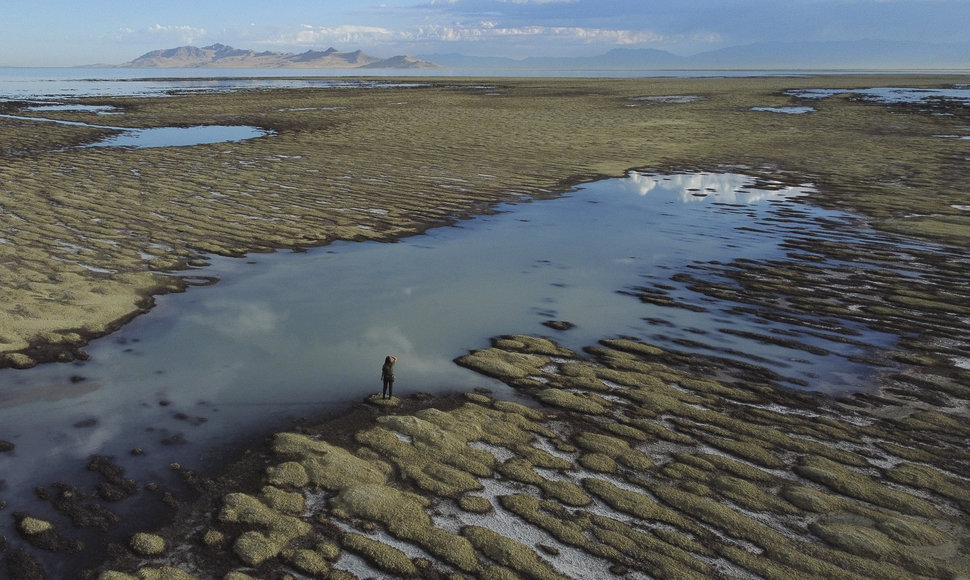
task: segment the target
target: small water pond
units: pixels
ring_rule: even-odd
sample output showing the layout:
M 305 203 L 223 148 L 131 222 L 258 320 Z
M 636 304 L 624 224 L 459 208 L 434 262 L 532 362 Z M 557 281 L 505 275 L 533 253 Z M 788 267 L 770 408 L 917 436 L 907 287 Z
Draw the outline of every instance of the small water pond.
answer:
M 464 221 L 395 243 L 337 243 L 308 251 L 250 255 L 243 259 L 216 258 L 190 275 L 219 277 L 218 283 L 159 298 L 156 308 L 116 333 L 90 345 L 90 361 L 0 372 L 0 438 L 16 443 L 15 452 L 0 454 L 4 500 L 42 516 L 51 508 L 31 495 L 33 486 L 83 476 L 84 459 L 93 453 L 117 457 L 134 479 L 165 481 L 170 460 L 196 469 L 215 462 L 232 442 L 267 429 L 285 427 L 287 419 L 356 401 L 380 388 L 380 366 L 385 354 L 398 355 L 396 395 L 419 391 L 439 393 L 485 386 L 504 396 L 514 396 L 504 385 L 456 366 L 452 360 L 503 332 L 549 335 L 576 350 L 616 335 L 632 336 L 668 349 L 693 351 L 760 364 L 797 384 L 832 393 L 862 388 L 873 369 L 856 360 L 872 348 L 888 348 L 897 338 L 847 322 L 855 340 L 843 342 L 808 332 L 804 327 L 745 314 L 738 304 L 699 294 L 672 279 L 675 273 L 739 259 L 766 260 L 785 258 L 784 239 L 820 236 L 822 221 L 831 224 L 853 219 L 848 215 L 819 210 L 802 202 L 812 188 L 758 182 L 739 174 L 633 175 L 589 184 L 558 199 L 501 206 L 498 213 Z M 659 286 L 678 307 L 645 303 L 622 291 L 649 285 Z M 750 339 L 752 333 L 775 333 L 821 348 L 810 351 Z M 576 328 L 559 333 L 544 325 L 555 320 L 572 322 Z M 134 458 L 128 451 L 137 447 L 146 453 Z
M 121 114 L 123 110 L 109 105 L 87 105 L 75 103 L 68 103 L 46 102 L 40 101 L 23 109 L 29 111 L 55 111 L 78 112 L 92 113 L 100 115 Z
M 761 112 L 768 112 L 788 114 L 803 114 L 813 112 L 816 110 L 812 107 L 802 106 L 785 106 L 783 107 L 753 107 L 749 110 Z
M 188 146 L 227 142 L 236 142 L 271 135 L 270 131 L 250 126 L 230 126 L 207 125 L 203 126 L 177 127 L 164 127 L 128 130 L 87 146 L 96 147 L 147 148 Z
M 272 135 L 273 131 L 251 126 L 207 125 L 180 127 L 131 128 L 89 124 L 80 122 L 34 117 L 11 115 L 0 115 L 0 118 L 6 118 L 39 122 L 45 122 L 113 130 L 120 132 L 99 141 L 81 146 L 84 147 L 152 148 L 163 147 L 187 146 L 228 142 L 235 142 Z
M 840 94 L 850 94 L 857 95 L 864 100 L 884 104 L 925 104 L 935 100 L 950 100 L 960 102 L 970 107 L 970 87 L 963 85 L 955 85 L 950 88 L 879 87 L 852 89 L 798 89 L 785 91 L 786 95 L 807 99 L 821 99 Z

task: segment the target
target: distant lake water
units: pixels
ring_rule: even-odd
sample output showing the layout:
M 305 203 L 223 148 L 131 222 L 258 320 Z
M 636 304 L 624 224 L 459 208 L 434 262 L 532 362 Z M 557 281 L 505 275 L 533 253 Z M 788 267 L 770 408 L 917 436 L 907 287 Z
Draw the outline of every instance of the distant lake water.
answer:
M 141 96 L 159 96 L 169 92 L 226 91 L 261 88 L 320 88 L 400 86 L 400 83 L 385 83 L 373 79 L 413 77 L 417 83 L 421 77 L 587 77 L 600 78 L 673 77 L 680 78 L 705 77 L 796 76 L 815 74 L 856 74 L 868 71 L 726 70 L 639 70 L 621 69 L 599 70 L 586 69 L 568 70 L 552 70 L 509 68 L 456 69 L 452 68 L 430 69 L 306 69 L 293 68 L 261 69 L 173 68 L 23 67 L 0 67 L 0 99 L 53 99 L 60 98 L 132 95 Z

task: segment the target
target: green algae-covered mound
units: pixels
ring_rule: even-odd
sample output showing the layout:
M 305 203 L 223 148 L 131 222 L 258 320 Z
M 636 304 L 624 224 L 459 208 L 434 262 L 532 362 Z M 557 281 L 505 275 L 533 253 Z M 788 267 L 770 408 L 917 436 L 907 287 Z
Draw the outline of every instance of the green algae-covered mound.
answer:
M 340 489 L 350 483 L 379 483 L 386 479 L 385 466 L 362 459 L 341 448 L 332 446 L 322 441 L 315 441 L 305 436 L 292 433 L 282 433 L 277 435 L 274 441 L 274 450 L 280 455 L 296 458 L 296 462 L 302 467 L 309 483 L 331 490 Z M 300 471 L 295 467 L 289 467 L 296 472 L 292 475 L 300 480 Z M 275 468 L 274 473 L 279 473 L 279 468 Z
M 98 580 L 202 580 L 181 568 L 167 566 L 157 568 L 149 567 L 145 567 L 132 574 L 127 574 L 114 571 L 107 571 L 98 576 Z M 239 577 L 233 576 L 231 580 L 244 580 L 244 577 Z
M 135 533 L 130 540 L 130 546 L 132 550 L 139 554 L 146 556 L 156 556 L 165 552 L 167 546 L 165 540 L 161 537 L 153 534 L 145 533 Z
M 455 361 L 460 365 L 471 369 L 477 372 L 503 380 L 522 379 L 531 375 L 549 362 L 546 357 L 523 353 L 505 351 L 497 348 L 490 348 L 477 351 L 459 358 Z
M 283 573 L 332 578 L 433 576 L 457 571 L 476 578 L 598 578 L 633 572 L 652 577 L 713 577 L 721 570 L 735 570 L 735 575 L 771 578 L 957 578 L 969 574 L 966 478 L 959 470 L 967 452 L 948 443 L 963 419 L 921 413 L 917 419 L 931 425 L 914 443 L 911 430 L 855 406 L 847 417 L 839 404 L 738 382 L 722 383 L 657 362 L 658 350 L 623 339 L 588 348 L 589 358 L 562 350 L 547 341 L 507 337 L 495 340 L 490 359 L 515 362 L 524 372 L 506 372 L 505 379 L 535 400 L 535 407 L 474 393 L 447 410 L 431 408 L 404 414 L 382 414 L 356 433 L 351 446 L 339 446 L 308 434 L 276 434 L 263 481 L 252 489 L 225 494 L 214 521 L 197 527 L 198 541 L 192 548 L 234 562 L 233 568 L 210 570 L 210 577 L 265 577 Z M 939 457 L 927 452 L 918 463 L 890 453 L 931 447 L 948 450 Z M 548 392 L 599 405 L 553 404 Z M 171 546 L 167 558 L 178 560 L 185 547 Z M 572 377 L 594 377 L 588 389 Z M 156 573 L 143 567 L 136 574 Z

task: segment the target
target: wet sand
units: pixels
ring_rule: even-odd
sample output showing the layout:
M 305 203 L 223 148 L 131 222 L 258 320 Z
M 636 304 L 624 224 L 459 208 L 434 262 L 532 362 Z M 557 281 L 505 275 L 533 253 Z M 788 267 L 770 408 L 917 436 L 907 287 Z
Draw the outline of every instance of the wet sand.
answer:
M 600 575 L 815 577 L 957 577 L 970 573 L 968 535 L 970 461 L 964 443 L 970 434 L 966 326 L 965 256 L 959 252 L 916 255 L 892 247 L 834 248 L 822 239 L 792 247 L 793 255 L 864 264 L 868 275 L 784 263 L 710 265 L 720 278 L 677 272 L 710 296 L 742 297 L 765 316 L 814 316 L 822 323 L 843 317 L 898 331 L 907 338 L 892 356 L 899 366 L 864 393 L 840 400 L 782 390 L 756 368 L 609 337 L 578 354 L 544 339 L 518 336 L 495 339 L 494 347 L 459 359 L 458 363 L 508 383 L 534 400 L 534 408 L 469 392 L 465 401 L 408 399 L 402 408 L 365 406 L 335 423 L 311 424 L 250 451 L 222 477 L 201 477 L 189 466 L 172 466 L 199 498 L 190 508 L 172 496 L 181 524 L 132 537 L 130 547 L 118 546 L 101 577 L 188 577 L 267 578 L 289 573 L 334 578 L 385 574 L 433 578 L 456 573 L 486 578 Z M 811 78 L 807 79 L 632 80 L 600 83 L 537 81 L 500 83 L 501 89 L 529 99 L 503 99 L 507 110 L 540 125 L 552 105 L 591 124 L 555 129 L 573 137 L 550 144 L 539 133 L 519 132 L 509 145 L 540 148 L 516 161 L 491 159 L 505 124 L 493 119 L 479 142 L 450 167 L 420 165 L 440 187 L 455 176 L 454 197 L 432 209 L 412 176 L 394 201 L 407 209 L 392 217 L 354 209 L 360 198 L 339 199 L 325 212 L 297 214 L 274 194 L 248 209 L 267 218 L 266 236 L 242 239 L 231 224 L 207 240 L 184 212 L 161 220 L 180 224 L 152 238 L 158 262 L 131 259 L 131 240 L 144 240 L 136 223 L 124 241 L 70 252 L 81 271 L 43 280 L 33 278 L 59 254 L 43 251 L 51 232 L 39 226 L 15 228 L 17 254 L 19 276 L 4 292 L 49 300 L 53 289 L 70 288 L 61 301 L 67 319 L 85 312 L 102 318 L 37 339 L 17 325 L 4 326 L 11 366 L 79 356 L 85 339 L 107 331 L 150 304 L 148 292 L 178 289 L 178 281 L 141 268 L 177 268 L 204 250 L 231 254 L 250 249 L 324 243 L 330 237 L 391 239 L 515 195 L 552 195 L 567 183 L 637 167 L 707 167 L 741 163 L 747 172 L 817 184 L 823 204 L 858 209 L 884 229 L 917 233 L 963 246 L 968 220 L 956 206 L 968 172 L 963 142 L 931 139 L 967 127 L 966 111 L 957 106 L 949 116 L 842 99 L 814 104 L 822 114 L 805 121 L 801 115 L 748 116 L 746 107 L 791 104 L 782 88 L 955 82 L 960 79 Z M 275 166 L 314 142 L 294 129 L 288 148 L 266 158 L 271 141 L 211 153 L 207 162 L 255 163 L 266 178 L 281 175 Z M 17 513 L 21 537 L 38 550 L 72 551 L 72 530 Z M 74 198 L 56 197 L 42 207 L 26 204 L 20 213 L 85 220 L 93 214 L 114 220 L 112 205 L 82 208 Z M 152 173 L 168 162 L 107 154 L 104 170 L 86 166 L 87 181 L 103 184 L 118 163 Z M 444 155 L 439 141 L 424 151 L 356 151 L 358 159 L 388 159 L 419 164 Z M 901 280 L 879 274 L 878 262 L 904 258 L 920 262 L 922 278 Z M 402 126 L 387 118 L 401 94 L 352 94 L 380 111 L 383 130 Z M 114 306 L 81 308 L 93 277 Z M 483 97 L 446 88 L 424 104 L 473 99 L 478 112 Z M 7 565 L 28 577 L 30 553 L 8 549 Z M 636 99 L 651 94 L 700 94 L 700 100 L 671 102 Z M 373 179 L 382 190 L 393 184 L 402 168 L 387 166 Z M 214 203 L 223 217 L 237 214 L 245 195 Z M 627 122 L 625 134 L 589 128 L 605 119 Z M 105 467 L 104 481 L 124 491 L 129 484 Z M 328 138 L 348 129 L 337 119 L 327 119 Z M 158 115 L 171 104 L 160 100 L 139 106 Z M 29 302 L 6 320 L 31 320 Z M 332 176 L 375 171 L 349 165 Z M 489 165 L 487 178 L 461 161 Z M 15 166 L 4 176 L 15 181 L 28 178 Z M 117 187 L 119 201 L 140 191 Z M 110 265 L 113 275 L 90 269 L 91 264 Z M 644 138 L 667 128 L 663 143 Z M 641 134 L 629 129 L 630 114 L 637 116 Z

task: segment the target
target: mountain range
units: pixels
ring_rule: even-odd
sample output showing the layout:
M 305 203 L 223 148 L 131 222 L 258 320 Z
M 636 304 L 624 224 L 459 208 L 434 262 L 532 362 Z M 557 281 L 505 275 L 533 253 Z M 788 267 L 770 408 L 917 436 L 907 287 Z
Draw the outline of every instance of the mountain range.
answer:
M 148 52 L 133 60 L 119 65 L 120 67 L 143 68 L 359 68 L 367 69 L 372 68 L 417 69 L 438 68 L 437 64 L 404 55 L 383 59 L 369 55 L 359 50 L 351 52 L 343 52 L 331 47 L 324 51 L 309 50 L 302 53 L 288 53 L 267 51 L 261 52 L 234 48 L 220 43 L 205 47 L 185 46 Z
M 764 42 L 731 47 L 684 56 L 656 49 L 636 49 L 618 48 L 601 55 L 577 57 L 533 57 L 517 58 L 469 56 L 455 53 L 412 56 L 399 56 L 383 59 L 359 51 L 343 52 L 332 47 L 323 51 L 309 50 L 301 53 L 259 52 L 218 44 L 201 48 L 189 46 L 152 51 L 119 66 L 145 68 L 258 68 L 429 69 L 444 68 L 466 70 L 624 71 L 701 70 L 788 70 L 811 69 L 851 70 L 886 69 L 939 70 L 943 69 L 970 70 L 970 43 L 937 43 L 873 40 L 830 42 Z

